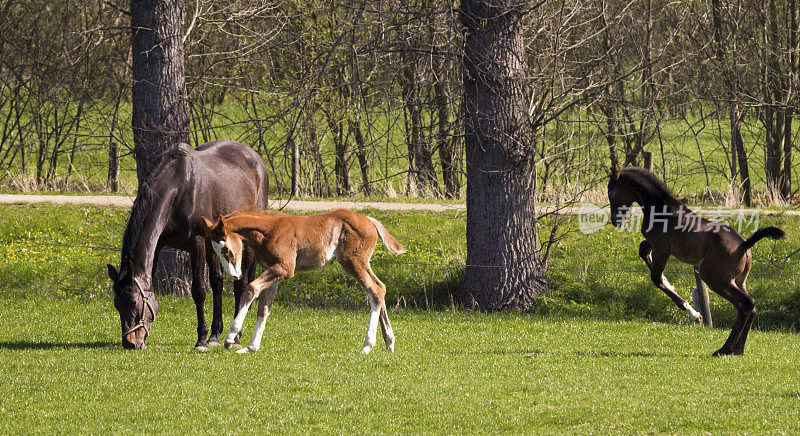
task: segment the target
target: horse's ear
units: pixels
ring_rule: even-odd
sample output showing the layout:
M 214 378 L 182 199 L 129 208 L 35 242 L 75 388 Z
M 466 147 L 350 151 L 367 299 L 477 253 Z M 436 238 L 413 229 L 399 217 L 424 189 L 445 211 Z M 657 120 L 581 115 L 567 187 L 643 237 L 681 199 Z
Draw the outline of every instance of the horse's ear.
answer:
M 611 169 L 611 173 L 610 176 L 612 180 L 616 180 L 619 179 L 620 173 L 620 168 L 618 163 L 614 162 Z
M 107 266 L 109 277 L 112 281 L 114 283 L 118 282 L 119 280 L 119 273 L 115 268 L 115 267 L 110 264 L 105 265 Z
M 209 235 L 211 231 L 215 226 L 215 223 L 214 223 L 210 220 L 204 216 L 202 217 L 201 218 L 200 225 L 205 234 L 205 235 Z

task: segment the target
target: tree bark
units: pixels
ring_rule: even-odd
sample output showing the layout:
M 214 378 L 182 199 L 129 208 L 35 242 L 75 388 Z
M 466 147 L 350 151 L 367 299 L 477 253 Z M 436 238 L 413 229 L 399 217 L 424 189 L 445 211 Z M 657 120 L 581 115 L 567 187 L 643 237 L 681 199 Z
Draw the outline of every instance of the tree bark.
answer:
M 511 308 L 530 309 L 540 292 L 546 288 L 545 267 L 540 254 L 536 225 L 537 221 L 534 200 L 534 132 L 528 116 L 524 87 L 525 71 L 521 19 L 527 3 L 513 0 L 461 0 L 461 16 L 464 32 L 463 72 L 467 190 L 467 264 L 460 290 L 460 298 L 467 306 L 476 305 L 485 311 Z
M 183 44 L 184 0 L 131 0 L 132 56 L 133 83 L 132 88 L 132 128 L 134 140 L 134 151 L 137 164 L 137 175 L 139 183 L 143 182 L 151 169 L 157 164 L 162 152 L 174 144 L 181 142 L 189 142 L 189 118 L 185 85 Z
M 137 177 L 140 185 L 145 181 L 150 171 L 157 165 L 164 150 L 177 143 L 189 141 L 189 118 L 185 83 L 183 45 L 184 0 L 131 0 L 130 12 L 131 16 L 132 71 L 133 75 L 132 96 L 132 127 L 134 142 L 134 153 L 137 165 Z M 170 277 L 178 280 L 159 280 L 154 283 L 157 292 L 188 295 L 191 281 L 188 254 L 165 248 L 158 259 L 155 277 Z

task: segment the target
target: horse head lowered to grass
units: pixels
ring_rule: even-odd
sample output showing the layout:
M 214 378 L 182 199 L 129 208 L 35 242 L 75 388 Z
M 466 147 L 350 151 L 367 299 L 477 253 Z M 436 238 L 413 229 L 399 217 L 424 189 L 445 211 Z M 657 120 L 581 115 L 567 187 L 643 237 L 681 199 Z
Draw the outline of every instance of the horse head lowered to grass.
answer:
M 777 227 L 766 227 L 758 230 L 746 240 L 729 225 L 710 221 L 697 215 L 679 201 L 651 171 L 636 167 L 620 169 L 616 164 L 612 168 L 608 188 L 612 224 L 620 227 L 634 202 L 640 205 L 644 215 L 641 232 L 646 239 L 640 244 L 639 255 L 649 267 L 653 283 L 671 298 L 680 309 L 685 310 L 691 319 L 697 323 L 702 323 L 702 317 L 677 292 L 662 273 L 671 255 L 680 261 L 696 266 L 701 279 L 714 291 L 733 304 L 738 312 L 728 339 L 714 355 L 743 355 L 747 337 L 756 313 L 754 300 L 746 291 L 746 280 L 751 269 L 752 257 L 749 249 L 762 238 L 782 239 L 785 233 Z
M 222 272 L 203 230 L 201 217 L 231 212 L 243 207 L 267 208 L 268 183 L 266 169 L 260 155 L 248 147 L 237 142 L 224 140 L 206 143 L 194 149 L 186 144 L 178 144 L 165 152 L 158 164 L 139 187 L 123 237 L 120 270 L 108 265 L 108 272 L 113 284 L 115 306 L 120 316 L 123 347 L 131 349 L 143 349 L 159 307 L 153 288 L 152 278 L 155 262 L 162 247 L 167 246 L 190 252 L 192 273 L 192 296 L 196 306 L 198 339 L 195 348 L 206 351 L 210 345 L 218 344 L 223 325 L 221 312 L 222 294 Z M 210 338 L 206 339 L 208 332 L 204 314 L 206 263 L 208 267 L 213 295 L 213 318 Z M 253 256 L 245 252 L 244 269 L 249 275 L 254 273 Z M 248 279 L 247 274 L 233 285 L 237 300 Z
M 394 351 L 395 337 L 389 321 L 384 299 L 387 289 L 370 267 L 370 260 L 379 237 L 390 253 L 398 255 L 406 250 L 376 219 L 347 210 L 340 209 L 314 216 L 300 216 L 276 214 L 268 211 L 242 211 L 221 217 L 215 222 L 203 217 L 204 228 L 225 270 L 236 278 L 242 275 L 241 265 L 246 247 L 253 249 L 257 261 L 265 271 L 247 286 L 239 301 L 237 314 L 225 339 L 226 346 L 231 345 L 240 331 L 248 310 L 255 299 L 259 298 L 256 327 L 251 344 L 238 352 L 250 352 L 259 350 L 265 321 L 268 316 L 279 283 L 294 276 L 295 272 L 321 268 L 336 259 L 347 273 L 354 277 L 366 291 L 371 309 L 367 333 L 361 352 L 369 353 L 376 343 L 377 327 L 380 323 L 387 351 Z

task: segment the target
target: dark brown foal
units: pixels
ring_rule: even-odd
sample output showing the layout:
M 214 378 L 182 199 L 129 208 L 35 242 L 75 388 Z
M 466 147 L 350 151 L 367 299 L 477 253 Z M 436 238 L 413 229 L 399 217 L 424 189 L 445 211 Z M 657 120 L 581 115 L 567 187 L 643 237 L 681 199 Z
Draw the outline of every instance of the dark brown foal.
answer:
M 611 222 L 617 227 L 621 226 L 633 203 L 639 203 L 644 215 L 641 231 L 646 240 L 640 244 L 639 254 L 650 270 L 653 283 L 673 300 L 695 323 L 702 324 L 702 316 L 680 297 L 662 273 L 671 255 L 682 262 L 697 266 L 701 279 L 714 291 L 733 304 L 738 312 L 729 336 L 725 343 L 714 355 L 743 355 L 747 337 L 756 313 L 754 300 L 746 291 L 746 280 L 751 268 L 752 257 L 749 249 L 762 238 L 780 239 L 784 237 L 784 231 L 775 227 L 767 227 L 759 230 L 746 240 L 728 225 L 709 221 L 695 214 L 677 199 L 652 172 L 636 167 L 621 169 L 616 165 L 612 168 L 608 189 L 611 211 Z

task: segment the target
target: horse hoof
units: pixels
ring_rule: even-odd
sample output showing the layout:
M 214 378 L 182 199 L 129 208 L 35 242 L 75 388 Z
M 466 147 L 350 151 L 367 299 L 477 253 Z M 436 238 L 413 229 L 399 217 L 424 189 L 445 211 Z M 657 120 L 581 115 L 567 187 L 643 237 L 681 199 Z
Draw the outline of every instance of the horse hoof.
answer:
M 729 351 L 727 351 L 722 348 L 712 354 L 712 356 L 717 357 L 721 356 L 725 356 L 732 355 L 733 353 Z
M 212 348 L 220 346 L 222 344 L 218 341 L 209 341 L 207 344 L 209 348 Z
M 703 318 L 704 317 L 700 316 L 694 319 L 694 323 L 697 325 L 702 325 L 703 323 Z
M 202 352 L 206 352 L 210 350 L 208 346 L 204 345 L 196 345 L 195 348 L 196 351 Z
M 250 346 L 247 347 L 243 348 L 242 348 L 236 351 L 237 354 L 242 354 L 253 353 L 257 351 L 258 350 Z
M 235 342 L 237 343 L 226 343 L 225 346 L 228 349 L 239 350 L 243 348 L 241 344 L 242 343 Z
M 364 346 L 361 350 L 360 353 L 365 355 L 370 353 L 372 347 L 368 346 Z

